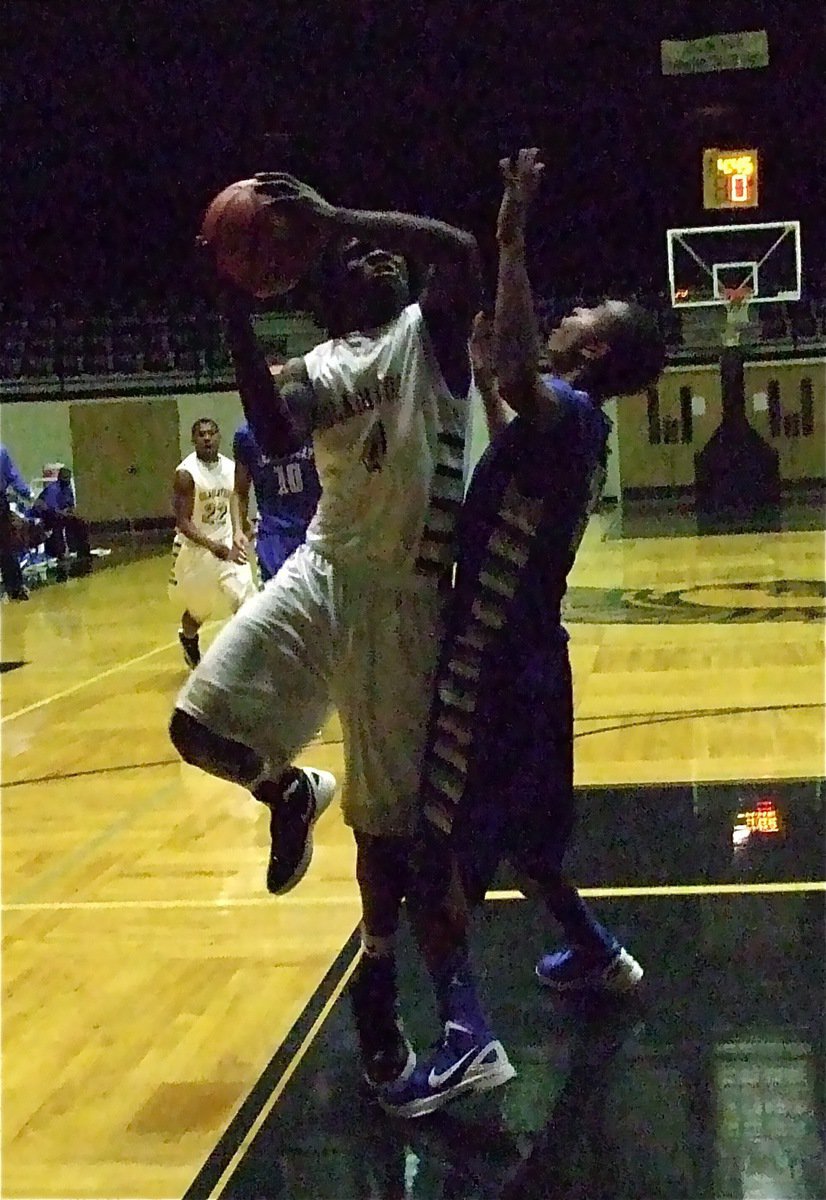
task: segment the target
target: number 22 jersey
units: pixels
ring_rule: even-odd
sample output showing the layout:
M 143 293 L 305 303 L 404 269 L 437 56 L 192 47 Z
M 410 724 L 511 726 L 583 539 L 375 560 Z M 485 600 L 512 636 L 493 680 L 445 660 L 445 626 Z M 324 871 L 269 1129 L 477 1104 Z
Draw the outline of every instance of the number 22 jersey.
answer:
M 193 451 L 179 465 L 177 469 L 185 471 L 193 478 L 194 488 L 193 523 L 200 532 L 212 539 L 228 546 L 232 545 L 233 535 L 230 507 L 230 501 L 234 488 L 234 462 L 220 453 L 214 462 L 204 462 Z M 175 544 L 194 553 L 209 554 L 210 552 L 196 545 L 176 531 Z

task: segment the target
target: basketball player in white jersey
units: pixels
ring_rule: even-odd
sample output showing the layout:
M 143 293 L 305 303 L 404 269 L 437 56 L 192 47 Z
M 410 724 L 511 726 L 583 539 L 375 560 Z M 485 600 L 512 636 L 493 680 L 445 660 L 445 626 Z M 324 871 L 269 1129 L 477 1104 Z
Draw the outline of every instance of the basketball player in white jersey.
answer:
M 220 432 L 216 422 L 209 418 L 202 418 L 193 423 L 191 434 L 194 450 L 177 466 L 173 488 L 173 507 L 177 529 L 173 543 L 173 567 L 169 585 L 169 596 L 183 607 L 179 637 L 187 664 L 193 668 L 200 662 L 199 629 L 208 618 L 232 614 L 256 592 L 234 490 L 234 462 L 219 452 Z
M 331 799 L 329 786 L 290 764 L 335 705 L 342 722 L 346 774 L 342 811 L 356 838 L 364 953 L 351 992 L 366 1080 L 374 1086 L 412 1071 L 416 1059 L 397 1019 L 394 943 L 406 881 L 408 846 L 418 813 L 419 770 L 441 630 L 442 602 L 452 572 L 454 525 L 461 502 L 466 401 L 470 380 L 468 339 L 479 296 L 479 252 L 473 235 L 426 217 L 335 208 L 305 184 L 287 175 L 258 177 L 273 204 L 299 207 L 325 226 L 330 239 L 315 295 L 305 297 L 331 336 L 273 380 L 253 333 L 248 300 L 224 291 L 225 327 L 247 420 L 264 452 L 281 458 L 312 436 L 322 493 L 305 540 L 262 591 L 219 635 L 179 696 L 171 724 L 172 741 L 186 761 L 245 786 L 270 809 L 271 851 L 266 884 L 274 894 L 286 892 L 300 880 L 309 862 L 312 826 Z M 422 267 L 427 279 L 417 303 L 410 303 L 407 257 Z

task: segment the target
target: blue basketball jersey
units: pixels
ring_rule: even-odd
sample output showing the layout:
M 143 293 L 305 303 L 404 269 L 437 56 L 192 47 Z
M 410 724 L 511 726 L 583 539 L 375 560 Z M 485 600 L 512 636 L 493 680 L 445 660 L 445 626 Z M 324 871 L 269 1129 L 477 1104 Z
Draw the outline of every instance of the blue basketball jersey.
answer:
M 554 391 L 560 407 L 560 416 L 549 429 L 517 416 L 486 450 L 476 467 L 461 515 L 454 615 L 460 626 L 475 614 L 486 614 L 493 642 L 538 649 L 558 624 L 568 576 L 591 509 L 598 498 L 604 482 L 610 421 L 586 393 L 575 389 L 567 382 L 547 375 L 542 381 Z
M 245 423 L 236 432 L 233 445 L 235 459 L 245 466 L 251 477 L 258 509 L 260 534 L 286 533 L 292 536 L 303 535 L 316 509 L 321 489 L 316 469 L 312 442 L 307 443 L 295 452 L 282 458 L 271 458 L 262 452 L 249 426 Z
M 491 443 L 475 469 L 460 518 L 458 564 L 446 639 L 439 670 L 429 738 L 423 765 L 422 791 L 426 818 L 446 832 L 451 829 L 455 808 L 465 793 L 475 736 L 491 719 L 520 721 L 512 700 L 533 693 L 535 704 L 549 702 L 549 686 L 565 664 L 567 636 L 561 624 L 561 607 L 569 573 L 590 512 L 604 483 L 610 422 L 589 397 L 558 378 L 545 377 L 559 401 L 559 417 L 547 428 L 518 416 Z

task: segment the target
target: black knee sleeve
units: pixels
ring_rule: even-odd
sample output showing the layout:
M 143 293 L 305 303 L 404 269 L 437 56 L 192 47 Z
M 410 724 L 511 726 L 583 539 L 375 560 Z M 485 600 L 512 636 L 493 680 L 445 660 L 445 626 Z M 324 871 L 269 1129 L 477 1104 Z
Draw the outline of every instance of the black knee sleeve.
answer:
M 258 753 L 241 743 L 215 733 L 187 712 L 176 708 L 173 713 L 169 728 L 171 741 L 184 761 L 212 775 L 243 786 L 248 786 L 259 778 L 264 766 L 264 761 Z
M 450 891 L 454 867 L 454 859 L 449 838 L 423 819 L 420 823 L 414 838 L 410 861 L 410 869 L 407 895 L 408 905 L 417 916 L 420 911 L 430 911 L 440 908 L 446 900 Z

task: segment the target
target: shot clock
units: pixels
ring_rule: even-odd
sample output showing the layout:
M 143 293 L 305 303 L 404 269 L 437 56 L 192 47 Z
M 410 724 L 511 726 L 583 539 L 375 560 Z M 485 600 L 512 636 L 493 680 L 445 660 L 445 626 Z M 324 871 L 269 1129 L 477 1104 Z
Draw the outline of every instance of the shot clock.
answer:
M 757 149 L 743 150 L 734 150 L 711 148 L 703 151 L 703 208 L 712 210 L 756 208 L 758 204 L 758 153 Z

